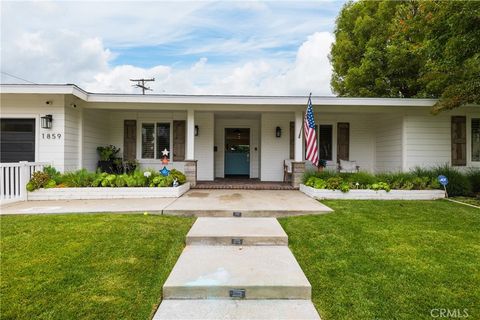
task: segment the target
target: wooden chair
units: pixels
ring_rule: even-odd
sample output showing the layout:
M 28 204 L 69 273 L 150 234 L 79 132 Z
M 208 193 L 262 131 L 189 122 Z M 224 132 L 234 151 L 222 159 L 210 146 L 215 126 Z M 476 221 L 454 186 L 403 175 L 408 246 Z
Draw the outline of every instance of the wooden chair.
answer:
M 342 160 L 340 159 L 337 165 L 337 168 L 338 172 L 343 173 L 354 173 L 359 172 L 360 166 L 357 165 L 355 161 Z
M 293 171 L 292 170 L 292 162 L 295 160 L 289 159 L 285 159 L 284 162 L 284 175 L 283 182 L 287 182 L 287 176 L 291 176 Z

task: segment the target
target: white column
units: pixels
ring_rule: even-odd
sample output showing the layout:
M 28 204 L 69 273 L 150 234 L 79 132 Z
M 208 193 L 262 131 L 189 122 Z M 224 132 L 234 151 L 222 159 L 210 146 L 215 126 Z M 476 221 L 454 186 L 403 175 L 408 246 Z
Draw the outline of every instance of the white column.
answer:
M 194 110 L 189 109 L 188 111 L 187 109 L 187 118 L 186 131 L 187 131 L 186 138 L 186 160 L 194 160 L 194 138 L 195 140 L 194 131 L 195 126 L 194 115 Z
M 296 111 L 295 114 L 295 130 L 294 135 L 295 133 L 294 142 L 294 159 L 297 163 L 303 161 L 303 112 L 301 111 Z

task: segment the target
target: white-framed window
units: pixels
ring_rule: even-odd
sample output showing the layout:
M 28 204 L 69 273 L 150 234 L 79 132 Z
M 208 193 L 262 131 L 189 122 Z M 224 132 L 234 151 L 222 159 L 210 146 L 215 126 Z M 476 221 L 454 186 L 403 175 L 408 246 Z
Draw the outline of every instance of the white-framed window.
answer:
M 472 162 L 476 162 L 480 161 L 480 118 L 472 118 L 471 121 L 471 160 Z
M 141 127 L 141 159 L 162 159 L 162 150 L 167 149 L 169 152 L 168 158 L 170 159 L 172 153 L 171 146 L 171 122 L 142 122 Z

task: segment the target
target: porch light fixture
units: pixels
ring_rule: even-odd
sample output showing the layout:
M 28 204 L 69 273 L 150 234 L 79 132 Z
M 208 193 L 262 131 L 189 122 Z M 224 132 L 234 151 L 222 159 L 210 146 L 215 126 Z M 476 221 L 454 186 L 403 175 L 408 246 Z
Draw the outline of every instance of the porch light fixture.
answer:
M 281 129 L 278 125 L 276 128 L 276 137 L 279 138 L 281 137 Z
M 195 125 L 194 130 L 194 135 L 197 136 L 199 135 L 199 126 L 197 125 Z
M 52 115 L 46 115 L 42 117 L 41 118 L 41 128 L 46 129 L 51 129 L 52 127 L 52 123 L 53 119 Z

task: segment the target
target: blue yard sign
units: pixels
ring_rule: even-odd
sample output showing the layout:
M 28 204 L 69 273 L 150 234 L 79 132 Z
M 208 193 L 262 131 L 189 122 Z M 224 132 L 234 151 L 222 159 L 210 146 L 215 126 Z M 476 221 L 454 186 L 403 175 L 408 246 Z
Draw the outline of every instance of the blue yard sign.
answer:
M 448 179 L 447 177 L 443 175 L 439 175 L 438 178 L 439 183 L 443 186 L 446 186 L 448 183 Z
M 445 193 L 446 198 L 448 198 L 448 194 L 446 188 L 447 183 L 448 185 L 448 179 L 447 177 L 443 175 L 439 175 L 437 179 L 438 179 L 439 183 L 444 187 Z

